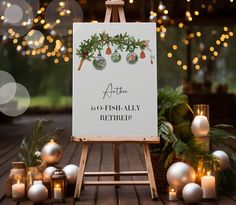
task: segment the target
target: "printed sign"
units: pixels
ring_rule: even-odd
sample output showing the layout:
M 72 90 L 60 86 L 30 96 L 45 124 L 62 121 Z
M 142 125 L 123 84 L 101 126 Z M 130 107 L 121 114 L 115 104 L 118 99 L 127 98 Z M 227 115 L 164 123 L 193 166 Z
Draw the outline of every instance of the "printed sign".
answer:
M 99 136 L 114 137 L 134 137 L 157 136 L 157 96 L 156 41 L 156 27 L 155 23 L 99 23 L 95 24 L 87 23 L 74 23 L 73 28 L 73 136 L 78 137 L 94 137 Z

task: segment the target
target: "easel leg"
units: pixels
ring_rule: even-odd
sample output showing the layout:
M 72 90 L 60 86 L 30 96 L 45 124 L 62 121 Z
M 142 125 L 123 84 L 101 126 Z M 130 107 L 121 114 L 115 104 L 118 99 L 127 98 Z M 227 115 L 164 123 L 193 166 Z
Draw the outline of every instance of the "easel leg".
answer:
M 150 187 L 151 191 L 152 199 L 154 199 L 158 198 L 158 196 L 155 180 L 152 164 L 151 159 L 150 153 L 149 146 L 150 145 L 146 144 L 142 146 L 144 146 L 144 154 L 146 165 L 147 170 L 148 174 L 148 179 L 150 183 Z
M 80 196 L 83 180 L 84 174 L 85 169 L 87 160 L 88 152 L 89 145 L 86 143 L 84 143 L 82 149 L 81 157 L 80 159 L 79 172 L 77 178 L 75 191 L 74 196 L 74 198 L 79 198 Z
M 120 153 L 119 146 L 118 144 L 114 144 L 113 147 L 114 147 L 113 151 L 114 149 L 114 171 L 116 172 L 120 172 Z M 115 177 L 114 175 L 114 179 L 115 181 L 119 181 L 120 179 L 119 175 L 116 175 Z

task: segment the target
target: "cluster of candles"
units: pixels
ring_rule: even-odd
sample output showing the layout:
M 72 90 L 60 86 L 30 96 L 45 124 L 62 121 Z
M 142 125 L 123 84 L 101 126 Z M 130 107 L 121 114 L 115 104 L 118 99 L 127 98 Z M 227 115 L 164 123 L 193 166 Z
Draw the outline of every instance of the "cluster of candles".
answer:
M 12 193 L 12 197 L 14 200 L 18 200 L 25 199 L 27 193 L 28 191 L 28 196 L 30 200 L 30 195 L 29 195 L 31 187 L 37 184 L 45 184 L 45 190 L 47 189 L 51 189 L 51 196 L 53 201 L 56 202 L 63 202 L 65 197 L 65 196 L 66 177 L 63 171 L 59 169 L 57 169 L 53 174 L 50 181 L 44 181 L 44 179 L 40 180 L 30 180 L 30 185 L 27 177 L 27 181 L 25 176 L 16 176 L 12 182 L 12 188 L 11 186 Z M 40 197 L 40 193 L 38 193 L 38 197 Z
M 212 199 L 216 198 L 216 181 L 214 176 L 212 176 L 210 171 L 206 173 L 208 174 L 201 177 L 201 186 L 203 193 L 203 199 Z M 170 201 L 174 201 L 178 199 L 177 193 L 178 191 L 176 187 L 174 186 L 170 186 L 169 191 L 169 199 Z
M 209 120 L 209 106 L 204 104 L 197 104 L 199 105 L 194 105 L 194 112 L 195 116 L 192 123 L 191 128 L 193 135 L 198 138 L 207 137 L 210 129 Z M 215 177 L 211 175 L 211 171 L 208 172 L 203 174 L 202 170 L 198 170 L 199 174 L 198 172 L 199 182 L 201 183 L 201 187 L 203 192 L 203 198 L 205 199 L 209 199 L 216 198 L 216 182 Z M 171 185 L 169 189 L 169 199 L 170 201 L 177 200 L 177 191 L 178 191 L 176 187 Z

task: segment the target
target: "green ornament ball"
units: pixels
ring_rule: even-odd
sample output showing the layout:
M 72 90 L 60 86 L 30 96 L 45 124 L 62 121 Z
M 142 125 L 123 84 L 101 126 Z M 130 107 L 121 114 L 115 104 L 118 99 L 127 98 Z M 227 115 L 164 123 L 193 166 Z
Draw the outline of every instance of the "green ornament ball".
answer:
M 121 54 L 118 52 L 116 51 L 112 53 L 111 58 L 112 62 L 117 63 L 121 60 Z
M 106 66 L 106 61 L 104 57 L 103 57 L 99 54 L 98 56 L 94 58 L 93 63 L 94 68 L 98 70 L 103 70 Z
M 131 52 L 127 54 L 126 59 L 127 63 L 132 65 L 136 63 L 137 63 L 138 59 L 138 55 L 134 52 Z

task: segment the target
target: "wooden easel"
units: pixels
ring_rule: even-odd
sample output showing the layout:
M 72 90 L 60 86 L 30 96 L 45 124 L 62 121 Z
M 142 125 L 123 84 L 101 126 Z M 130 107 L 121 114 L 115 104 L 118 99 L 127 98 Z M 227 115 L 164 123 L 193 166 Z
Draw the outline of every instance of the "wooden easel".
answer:
M 82 150 L 79 167 L 79 172 L 77 178 L 75 191 L 74 198 L 78 198 L 80 197 L 82 185 L 113 185 L 117 186 L 122 185 L 149 185 L 151 193 L 152 199 L 157 199 L 158 195 L 155 181 L 149 148 L 149 144 L 154 143 L 159 143 L 160 139 L 156 137 L 134 138 L 128 139 L 124 137 L 119 137 L 112 140 L 106 137 L 91 137 L 88 139 L 81 137 L 82 138 L 76 137 L 72 137 L 72 141 L 79 142 L 83 143 Z M 89 145 L 89 144 L 93 143 L 113 143 L 114 147 L 114 171 L 108 172 L 85 172 L 86 162 L 87 162 Z M 120 171 L 119 145 L 125 143 L 138 143 L 143 145 L 144 154 L 146 165 L 147 171 Z M 106 4 L 106 13 L 104 22 L 110 22 L 112 17 L 112 22 L 126 22 L 124 10 L 123 8 L 124 4 L 124 0 L 107 0 L 105 4 Z M 114 181 L 85 181 L 83 176 L 114 176 Z M 120 176 L 133 176 L 136 175 L 147 175 L 149 180 L 135 181 L 120 181 Z

